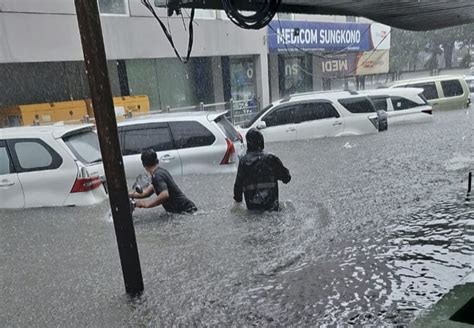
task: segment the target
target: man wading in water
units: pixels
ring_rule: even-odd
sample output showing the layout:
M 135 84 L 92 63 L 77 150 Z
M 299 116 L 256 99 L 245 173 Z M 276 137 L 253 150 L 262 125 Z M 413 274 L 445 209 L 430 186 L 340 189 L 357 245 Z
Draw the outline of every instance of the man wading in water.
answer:
M 170 174 L 167 170 L 159 166 L 159 161 L 156 153 L 153 149 L 149 149 L 142 152 L 141 156 L 142 164 L 145 169 L 151 176 L 151 185 L 144 189 L 143 193 L 130 192 L 128 197 L 133 198 L 141 199 L 149 197 L 155 192 L 158 197 L 150 201 L 140 200 L 136 202 L 136 207 L 141 208 L 151 208 L 162 205 L 167 212 L 174 213 L 192 213 L 197 211 L 195 204 L 185 196 L 183 192 L 179 188 Z
M 242 201 L 242 193 L 244 194 L 246 205 L 249 210 L 274 211 L 279 211 L 279 200 L 278 179 L 286 184 L 290 182 L 291 178 L 288 169 L 284 167 L 281 161 L 277 156 L 270 154 L 264 152 L 264 137 L 257 129 L 251 129 L 246 133 L 247 147 L 247 153 L 240 161 L 234 187 L 234 200 L 240 204 Z

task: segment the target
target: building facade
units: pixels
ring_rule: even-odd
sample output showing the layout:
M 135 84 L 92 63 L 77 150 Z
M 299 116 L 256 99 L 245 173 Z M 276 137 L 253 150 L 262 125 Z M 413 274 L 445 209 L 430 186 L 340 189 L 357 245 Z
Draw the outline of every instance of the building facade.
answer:
M 113 96 L 148 95 L 152 110 L 190 106 L 202 103 L 217 103 L 231 100 L 253 101 L 262 106 L 289 93 L 310 91 L 340 86 L 347 82 L 347 77 L 337 75 L 332 62 L 328 64 L 323 60 L 337 60 L 326 56 L 329 50 L 342 57 L 336 64 L 346 68 L 346 51 L 322 48 L 288 49 L 297 32 L 303 32 L 302 41 L 311 41 L 311 32 L 301 31 L 297 24 L 319 24 L 340 23 L 342 29 L 352 24 L 368 26 L 369 22 L 350 17 L 290 15 L 281 13 L 276 21 L 291 30 L 287 36 L 275 32 L 275 26 L 257 31 L 244 30 L 231 23 L 223 12 L 197 10 L 194 28 L 194 43 L 191 61 L 184 65 L 177 59 L 158 23 L 139 1 L 119 0 L 98 0 L 105 43 Z M 1 89 L 0 108 L 23 104 L 64 101 L 89 98 L 89 90 L 83 61 L 82 50 L 73 0 L 0 0 L 0 83 Z M 188 32 L 186 27 L 189 11 L 183 11 L 183 17 L 167 17 L 165 9 L 156 9 L 170 31 L 180 52 L 184 54 L 187 48 Z M 280 40 L 284 40 L 285 46 L 271 47 L 275 37 Z M 323 72 L 327 66 L 332 73 Z

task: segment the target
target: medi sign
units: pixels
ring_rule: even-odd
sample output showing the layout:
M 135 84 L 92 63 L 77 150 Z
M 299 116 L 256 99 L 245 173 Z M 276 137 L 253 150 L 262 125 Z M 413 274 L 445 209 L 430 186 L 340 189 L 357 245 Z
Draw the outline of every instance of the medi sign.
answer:
M 308 50 L 329 52 L 339 51 L 358 52 L 369 51 L 375 49 L 390 49 L 390 27 L 376 23 L 371 24 L 359 23 L 338 23 L 316 22 L 294 21 L 272 21 L 268 28 L 268 44 L 270 52 Z

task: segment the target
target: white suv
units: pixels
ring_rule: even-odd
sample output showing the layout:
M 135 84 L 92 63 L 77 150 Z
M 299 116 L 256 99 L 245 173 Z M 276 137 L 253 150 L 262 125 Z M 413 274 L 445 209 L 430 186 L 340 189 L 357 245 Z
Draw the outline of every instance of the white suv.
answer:
M 186 113 L 158 114 L 135 118 L 118 123 L 118 128 L 126 175 L 128 181 L 133 180 L 140 174 L 144 173 L 140 158 L 142 150 L 150 148 L 157 152 L 161 166 L 167 169 L 173 175 L 232 173 L 236 172 L 239 157 L 243 155 L 245 151 L 242 137 L 225 117 L 226 112 L 188 112 Z
M 97 136 L 93 131 L 93 125 L 86 126 L 52 126 L 12 128 L 0 129 L 0 208 L 18 208 L 52 206 L 88 205 L 104 201 L 107 197 L 106 193 L 102 184 L 103 172 Z
M 432 122 L 432 112 L 433 108 L 429 105 L 423 94 L 424 89 L 418 88 L 384 88 L 379 89 L 359 91 L 359 93 L 366 95 L 370 98 L 377 110 L 382 110 L 387 112 L 388 119 L 388 123 L 390 126 L 408 123 L 421 123 Z
M 292 95 L 273 103 L 264 109 L 251 121 L 247 124 L 242 126 L 242 134 L 252 127 L 261 130 L 266 142 L 272 142 L 331 137 L 368 134 L 377 132 L 386 129 L 386 114 L 378 113 L 369 99 L 365 96 L 349 91 L 326 91 Z

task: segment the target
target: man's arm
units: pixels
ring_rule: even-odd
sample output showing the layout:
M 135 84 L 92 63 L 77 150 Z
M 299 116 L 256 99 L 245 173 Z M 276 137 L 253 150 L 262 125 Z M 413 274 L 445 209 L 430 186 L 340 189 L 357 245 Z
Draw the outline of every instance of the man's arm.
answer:
M 141 194 L 136 192 L 137 191 L 131 192 L 129 193 L 129 197 L 135 199 L 141 199 L 150 197 L 153 194 L 154 190 L 153 185 L 150 184 L 149 186 L 145 188 Z
M 158 194 L 157 198 L 154 199 L 150 201 L 137 201 L 136 203 L 136 207 L 141 208 L 152 208 L 161 205 L 169 199 L 169 194 L 168 190 L 164 190 Z
M 286 184 L 290 182 L 291 180 L 291 176 L 288 169 L 286 168 L 278 157 L 274 156 L 274 167 L 276 175 L 276 178 Z
M 234 185 L 234 200 L 239 203 L 242 202 L 243 185 L 244 181 L 244 177 L 243 166 L 240 161 L 238 168 L 236 179 Z

